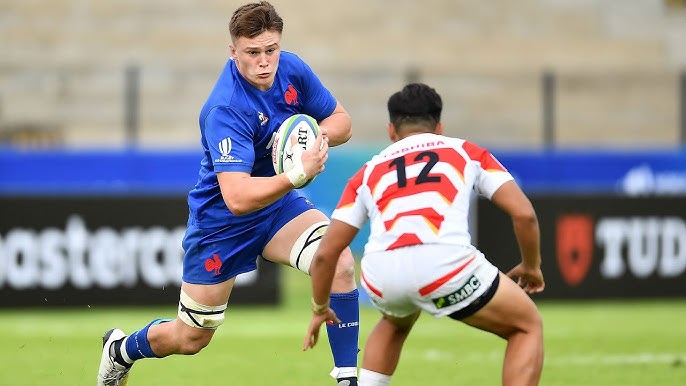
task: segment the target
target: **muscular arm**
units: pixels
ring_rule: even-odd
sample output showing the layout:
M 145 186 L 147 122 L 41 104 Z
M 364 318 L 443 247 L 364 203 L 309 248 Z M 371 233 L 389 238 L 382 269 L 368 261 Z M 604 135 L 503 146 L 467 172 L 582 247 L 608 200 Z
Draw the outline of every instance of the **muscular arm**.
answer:
M 238 172 L 219 172 L 217 176 L 224 201 L 231 212 L 235 215 L 242 215 L 263 208 L 276 201 L 294 188 L 288 178 L 283 174 L 270 177 L 251 177 L 248 173 Z
M 517 284 L 530 294 L 542 291 L 545 286 L 543 275 L 541 270 L 540 235 L 539 225 L 535 211 L 530 201 L 514 181 L 508 181 L 497 190 L 491 199 L 494 203 L 511 217 L 515 234 L 521 254 L 521 263 L 512 268 L 507 274 L 511 278 L 517 278 Z
M 273 203 L 293 189 L 294 185 L 287 176 L 288 172 L 268 177 L 253 177 L 244 172 L 218 172 L 217 176 L 223 199 L 229 210 L 235 215 L 243 215 L 263 208 Z M 312 178 L 323 171 L 325 163 L 328 158 L 328 145 L 325 141 L 322 145 L 323 137 L 320 133 L 311 149 L 300 153 L 296 153 L 295 157 L 301 154 L 302 169 L 308 180 Z
M 539 238 L 540 238 L 538 222 L 536 214 L 530 201 L 525 195 L 514 181 L 508 181 L 496 191 L 492 198 L 494 203 L 511 217 L 515 234 L 519 245 L 523 263 L 534 268 L 540 267 L 541 261 Z
M 351 119 L 348 113 L 340 103 L 338 102 L 334 111 L 331 115 L 320 122 L 319 127 L 328 139 L 329 146 L 336 146 L 346 142 L 352 137 Z

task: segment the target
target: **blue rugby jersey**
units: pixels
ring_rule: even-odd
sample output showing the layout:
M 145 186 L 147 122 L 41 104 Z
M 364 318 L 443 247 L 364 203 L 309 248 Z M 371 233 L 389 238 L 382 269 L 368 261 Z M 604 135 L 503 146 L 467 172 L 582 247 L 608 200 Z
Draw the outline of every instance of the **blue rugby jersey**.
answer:
M 250 217 L 256 217 L 277 209 L 281 204 L 283 198 L 264 208 L 242 216 L 234 216 L 224 204 L 215 172 L 234 171 L 245 172 L 253 176 L 273 176 L 274 172 L 271 161 L 271 149 L 272 137 L 282 122 L 291 115 L 299 113 L 307 114 L 320 121 L 329 116 L 334 110 L 337 102 L 306 63 L 296 55 L 287 51 L 282 51 L 274 83 L 268 91 L 260 91 L 246 81 L 239 73 L 233 60 L 229 59 L 200 113 L 199 122 L 204 157 L 201 161 L 198 180 L 188 196 L 190 222 L 202 227 L 215 227 L 248 221 Z M 293 190 L 288 194 L 299 194 Z

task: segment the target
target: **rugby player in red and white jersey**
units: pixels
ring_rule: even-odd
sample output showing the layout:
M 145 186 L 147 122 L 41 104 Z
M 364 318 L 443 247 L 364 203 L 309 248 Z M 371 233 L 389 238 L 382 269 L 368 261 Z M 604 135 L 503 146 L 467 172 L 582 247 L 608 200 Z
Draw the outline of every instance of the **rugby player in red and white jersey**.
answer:
M 493 333 L 507 340 L 502 372 L 502 385 L 537 385 L 542 371 L 543 355 L 542 319 L 536 306 L 528 295 L 542 291 L 544 287 L 541 262 L 538 220 L 532 204 L 503 165 L 488 151 L 466 140 L 442 135 L 443 127 L 441 122 L 442 100 L 434 89 L 424 84 L 413 83 L 391 96 L 388 101 L 389 120 L 388 133 L 393 143 L 370 160 L 348 181 L 311 266 L 313 315 L 302 349 L 314 347 L 317 342 L 321 323 L 339 319 L 328 306 L 328 299 L 338 257 L 366 222 L 370 220 L 370 234 L 361 262 L 361 283 L 382 316 L 366 341 L 359 381 L 364 386 L 388 385 L 397 366 L 402 346 L 422 310 L 436 317 L 447 316 L 479 329 Z M 468 225 L 471 197 L 473 191 L 486 197 L 511 217 L 522 261 L 505 275 L 472 245 Z

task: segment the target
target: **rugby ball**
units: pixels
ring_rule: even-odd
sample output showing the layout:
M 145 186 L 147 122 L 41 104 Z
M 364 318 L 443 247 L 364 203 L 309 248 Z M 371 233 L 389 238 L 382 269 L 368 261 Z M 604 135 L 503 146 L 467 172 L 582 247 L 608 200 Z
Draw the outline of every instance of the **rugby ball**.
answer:
M 312 117 L 305 114 L 295 114 L 286 119 L 280 126 L 275 135 L 272 147 L 272 161 L 274 169 L 277 174 L 287 172 L 294 167 L 293 158 L 293 146 L 300 146 L 302 150 L 308 150 L 313 146 L 319 131 L 318 122 Z M 309 185 L 314 179 L 313 177 L 301 187 Z

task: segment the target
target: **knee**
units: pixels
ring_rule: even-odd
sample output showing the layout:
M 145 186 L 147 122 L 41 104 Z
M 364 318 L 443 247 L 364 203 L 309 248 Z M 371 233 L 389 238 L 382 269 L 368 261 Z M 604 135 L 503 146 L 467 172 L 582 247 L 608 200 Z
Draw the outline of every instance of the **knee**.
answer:
M 403 318 L 398 318 L 389 316 L 384 314 L 382 318 L 380 323 L 386 326 L 386 327 L 391 333 L 391 334 L 397 338 L 404 338 L 408 336 L 413 326 L 420 315 L 421 311 L 417 311 L 417 312 L 413 314 Z
M 532 337 L 542 340 L 543 336 L 543 325 L 542 318 L 540 314 L 536 308 L 528 314 L 526 318 L 521 318 L 515 327 L 511 329 L 505 334 L 502 337 L 509 340 L 513 336 L 516 334 L 525 334 Z
M 537 308 L 538 307 L 533 306 L 531 310 L 527 314 L 527 318 L 522 318 L 523 330 L 531 332 L 538 332 L 542 331 L 542 326 L 543 324 L 541 315 Z
M 199 353 L 203 349 L 208 346 L 213 336 L 214 330 L 196 329 L 187 333 L 179 339 L 179 353 L 183 355 L 193 355 Z
M 346 282 L 350 282 L 355 280 L 355 261 L 351 252 L 349 248 L 346 248 L 339 258 L 336 268 L 335 279 Z
M 539 336 L 540 336 L 542 340 L 543 330 L 543 323 L 542 318 L 537 309 L 536 312 L 532 314 L 531 321 L 529 322 L 529 326 L 528 328 L 530 332 Z
M 397 337 L 404 338 L 408 336 L 411 330 L 411 326 L 401 325 L 397 325 L 393 324 L 391 330 L 393 335 Z

